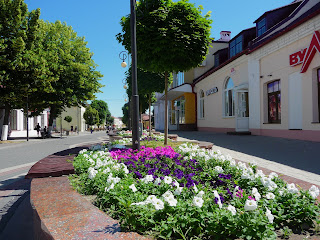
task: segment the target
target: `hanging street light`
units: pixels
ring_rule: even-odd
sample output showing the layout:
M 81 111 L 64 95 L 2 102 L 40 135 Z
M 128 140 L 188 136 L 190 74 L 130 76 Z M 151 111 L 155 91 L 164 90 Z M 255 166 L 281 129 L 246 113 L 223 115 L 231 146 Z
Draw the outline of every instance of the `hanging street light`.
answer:
M 138 87 L 137 80 L 137 63 L 136 40 L 136 13 L 135 8 L 136 4 L 136 0 L 130 0 L 130 20 L 131 42 L 131 54 L 132 62 L 131 66 L 132 74 L 132 94 L 131 98 L 132 106 L 132 144 L 133 150 L 139 150 L 140 146 L 139 129 L 139 107 L 138 109 L 139 103 Z M 125 68 L 128 65 L 125 61 L 127 57 L 127 52 L 123 51 L 124 52 L 121 52 L 119 56 L 122 60 L 121 66 Z M 122 53 L 122 58 L 121 56 Z

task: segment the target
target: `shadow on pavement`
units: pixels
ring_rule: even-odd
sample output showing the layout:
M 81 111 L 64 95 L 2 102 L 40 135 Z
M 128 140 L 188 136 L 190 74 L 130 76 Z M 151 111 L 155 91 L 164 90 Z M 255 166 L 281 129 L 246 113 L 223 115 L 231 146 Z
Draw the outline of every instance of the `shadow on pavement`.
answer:
M 22 179 L 11 184 L 0 188 L 0 204 L 1 208 L 0 215 L 0 239 L 12 240 L 21 239 L 30 240 L 34 239 L 33 234 L 33 213 L 32 208 L 30 202 L 30 188 L 31 180 L 27 179 Z

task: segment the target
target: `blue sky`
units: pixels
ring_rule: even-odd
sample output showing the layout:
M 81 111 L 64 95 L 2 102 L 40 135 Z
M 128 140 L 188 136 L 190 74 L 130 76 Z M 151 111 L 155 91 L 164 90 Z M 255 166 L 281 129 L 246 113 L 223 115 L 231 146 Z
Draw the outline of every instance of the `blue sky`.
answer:
M 119 53 L 125 49 L 116 40 L 115 35 L 121 31 L 120 22 L 121 17 L 127 15 L 130 11 L 130 0 L 59 0 L 24 0 L 28 5 L 29 10 L 40 8 L 41 12 L 40 18 L 52 22 L 59 20 L 73 27 L 79 36 L 84 36 L 88 42 L 88 46 L 94 54 L 94 61 L 99 65 L 98 69 L 104 76 L 101 83 L 106 86 L 101 89 L 102 93 L 97 93 L 97 99 L 103 100 L 107 102 L 112 115 L 116 117 L 121 117 L 123 113 L 121 109 L 125 102 L 125 92 L 122 81 L 125 76 L 125 70 L 120 65 Z M 220 36 L 220 31 L 225 30 L 231 31 L 231 38 L 242 30 L 254 26 L 253 22 L 266 11 L 285 5 L 294 0 L 270 0 L 266 1 L 248 0 L 234 1 L 226 0 L 222 1 L 210 0 L 188 0 L 197 6 L 201 4 L 204 8 L 203 13 L 211 11 L 212 25 L 211 36 L 218 40 Z

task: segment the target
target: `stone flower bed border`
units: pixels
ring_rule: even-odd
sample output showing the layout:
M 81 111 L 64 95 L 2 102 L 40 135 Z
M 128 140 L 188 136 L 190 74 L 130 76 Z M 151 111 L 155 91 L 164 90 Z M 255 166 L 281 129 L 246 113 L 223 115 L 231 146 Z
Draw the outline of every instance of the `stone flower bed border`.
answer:
M 112 219 L 104 213 L 95 207 L 82 196 L 74 191 L 69 184 L 67 177 L 61 176 L 67 173 L 66 171 L 70 171 L 70 162 L 66 161 L 71 159 L 76 155 L 69 155 L 79 151 L 79 148 L 73 151 L 72 150 L 64 151 L 64 154 L 57 154 L 59 157 L 59 164 L 54 160 L 55 156 L 53 155 L 47 157 L 38 162 L 30 171 L 26 178 L 42 177 L 37 179 L 33 179 L 31 185 L 31 201 L 34 211 L 34 227 L 36 239 L 104 239 L 148 239 L 138 234 L 120 232 L 120 227 L 118 222 Z M 282 179 L 300 185 L 303 189 L 308 189 L 312 184 L 290 177 L 282 175 Z M 260 168 L 267 174 L 272 171 Z M 301 238 L 290 238 L 293 239 L 303 239 Z M 320 196 L 318 196 L 318 201 L 320 200 Z M 314 240 L 319 238 L 310 238 Z M 57 176 L 53 178 L 49 176 Z

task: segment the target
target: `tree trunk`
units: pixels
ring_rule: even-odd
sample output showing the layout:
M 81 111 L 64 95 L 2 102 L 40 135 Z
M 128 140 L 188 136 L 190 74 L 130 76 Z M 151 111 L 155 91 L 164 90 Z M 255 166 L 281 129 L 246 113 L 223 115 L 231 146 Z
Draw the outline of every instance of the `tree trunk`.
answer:
M 151 138 L 151 94 L 149 94 L 149 135 Z
M 50 106 L 50 111 L 49 120 L 48 133 L 48 134 L 51 138 L 51 134 L 53 126 L 53 122 L 56 117 L 57 117 L 56 108 L 55 106 Z
M 5 112 L 3 124 L 2 129 L 1 139 L 2 141 L 6 141 L 8 136 L 8 129 L 9 121 L 10 111 L 11 109 L 9 104 L 7 103 L 5 103 Z
M 165 72 L 165 118 L 164 135 L 164 143 L 165 147 L 167 145 L 168 137 L 168 102 L 167 104 L 168 98 L 167 94 L 168 92 L 168 79 L 167 72 Z

